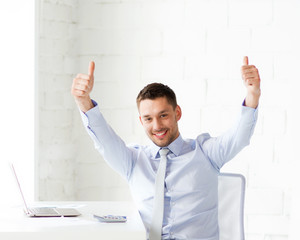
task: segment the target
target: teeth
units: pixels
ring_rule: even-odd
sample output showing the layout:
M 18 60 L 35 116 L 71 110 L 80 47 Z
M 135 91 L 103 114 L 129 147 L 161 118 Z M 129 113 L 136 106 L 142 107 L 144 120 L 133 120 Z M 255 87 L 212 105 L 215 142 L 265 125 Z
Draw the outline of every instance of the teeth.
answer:
M 158 136 L 161 136 L 166 133 L 164 132 L 160 133 L 155 134 Z

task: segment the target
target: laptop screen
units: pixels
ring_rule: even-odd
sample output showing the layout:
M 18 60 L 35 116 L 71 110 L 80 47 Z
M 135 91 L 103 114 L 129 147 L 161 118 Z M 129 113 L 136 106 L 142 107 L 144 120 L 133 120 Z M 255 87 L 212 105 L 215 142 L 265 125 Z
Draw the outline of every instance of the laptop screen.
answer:
M 24 195 L 22 191 L 21 186 L 16 173 L 14 165 L 11 162 L 10 166 L 11 168 L 15 179 L 20 193 L 22 197 L 23 202 L 26 213 L 29 213 L 28 207 L 26 203 Z

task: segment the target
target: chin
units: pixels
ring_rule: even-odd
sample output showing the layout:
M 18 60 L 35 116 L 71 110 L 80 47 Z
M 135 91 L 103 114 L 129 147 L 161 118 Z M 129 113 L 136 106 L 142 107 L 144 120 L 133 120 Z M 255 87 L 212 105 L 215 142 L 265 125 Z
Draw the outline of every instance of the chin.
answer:
M 169 145 L 167 144 L 159 144 L 155 143 L 157 146 L 162 147 L 167 147 Z
M 167 142 L 168 143 L 156 141 L 152 140 L 154 144 L 160 147 L 165 147 L 169 145 L 169 143 Z

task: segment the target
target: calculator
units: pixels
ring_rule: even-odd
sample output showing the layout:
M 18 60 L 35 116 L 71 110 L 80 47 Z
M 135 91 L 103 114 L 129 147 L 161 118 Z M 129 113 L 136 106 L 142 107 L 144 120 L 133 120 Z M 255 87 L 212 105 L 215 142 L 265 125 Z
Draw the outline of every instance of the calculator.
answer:
M 101 216 L 97 215 L 94 215 L 94 219 L 95 218 L 101 222 L 110 223 L 122 223 L 127 221 L 127 217 L 125 216 L 109 215 L 105 215 Z

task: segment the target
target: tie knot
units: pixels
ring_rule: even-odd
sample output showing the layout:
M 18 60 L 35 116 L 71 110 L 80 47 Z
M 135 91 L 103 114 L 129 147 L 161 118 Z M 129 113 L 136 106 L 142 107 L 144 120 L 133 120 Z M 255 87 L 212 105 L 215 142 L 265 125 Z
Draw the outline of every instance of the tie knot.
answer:
M 169 149 L 167 148 L 163 148 L 159 150 L 160 156 L 162 157 L 166 157 L 169 151 Z

